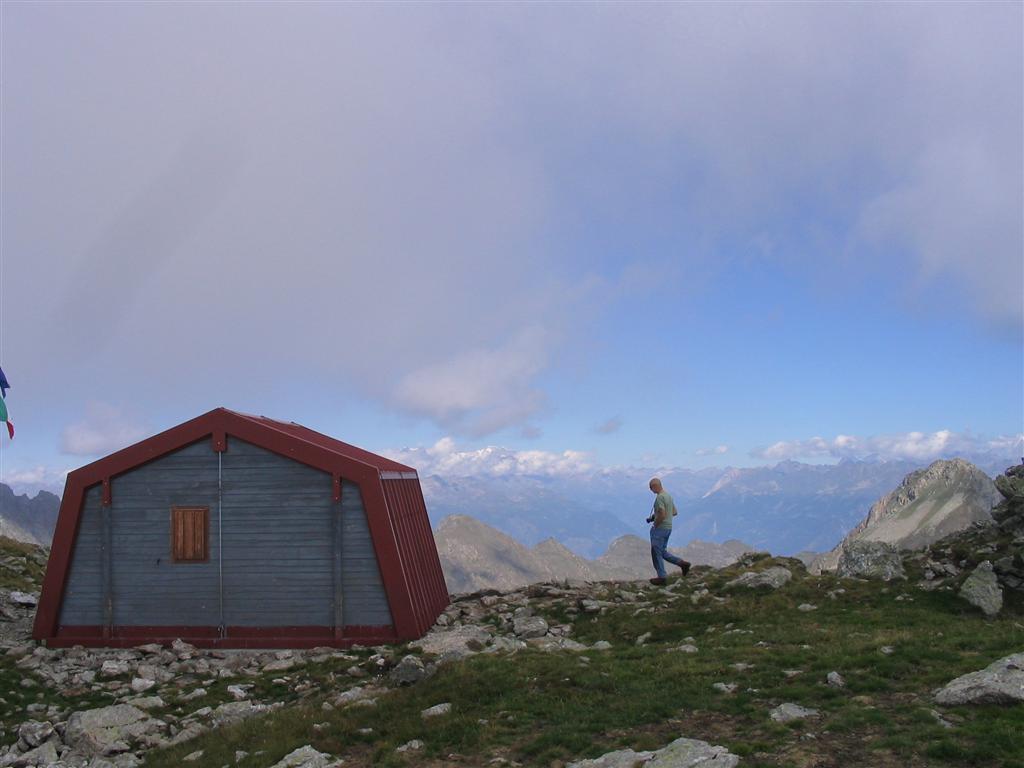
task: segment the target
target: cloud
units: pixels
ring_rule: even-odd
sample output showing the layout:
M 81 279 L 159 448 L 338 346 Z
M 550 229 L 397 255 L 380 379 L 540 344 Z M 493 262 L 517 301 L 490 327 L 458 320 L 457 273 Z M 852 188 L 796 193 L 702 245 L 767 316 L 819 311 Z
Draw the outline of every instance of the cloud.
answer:
M 1 477 L 0 481 L 8 485 L 16 494 L 25 493 L 33 494 L 41 490 L 46 490 L 59 495 L 63 492 L 66 477 L 71 468 L 59 468 L 39 465 L 29 467 L 9 469 L 5 468 Z
M 144 424 L 140 423 L 115 406 L 103 403 L 92 403 L 87 406 L 85 418 L 69 425 L 61 433 L 60 450 L 66 454 L 82 456 L 100 456 L 125 447 L 147 436 L 152 431 Z
M 1021 327 L 1022 194 L 1020 4 L 817 4 L 513 5 L 470 8 L 341 4 L 18 4 L 4 9 L 4 110 L 2 238 L 5 261 L 5 317 L 38 317 L 31 332 L 5 337 L 5 355 L 32 371 L 42 401 L 67 399 L 67 369 L 113 400 L 151 406 L 257 402 L 267 397 L 267 369 L 288 370 L 344 401 L 356 395 L 474 437 L 541 419 L 546 405 L 545 378 L 587 343 L 615 288 L 651 288 L 643 264 L 671 262 L 678 274 L 702 273 L 759 243 L 757 258 L 819 271 L 844 291 L 847 267 L 899 280 L 909 271 L 921 292 L 946 280 L 976 315 L 1000 327 Z M 593 247 L 613 236 L 629 241 L 628 253 L 610 264 Z
M 722 455 L 729 451 L 729 446 L 724 444 L 713 447 L 696 449 L 695 455 L 700 456 Z
M 490 446 L 475 450 L 459 450 L 451 437 L 445 437 L 429 448 L 407 448 L 381 452 L 385 455 L 416 468 L 421 476 L 436 475 L 456 477 L 485 475 L 494 476 L 534 475 L 547 476 L 568 476 L 587 473 L 595 467 L 586 453 L 570 450 L 555 452 L 536 450 L 516 450 L 495 446 Z
M 609 419 L 596 427 L 595 430 L 598 434 L 605 435 L 612 434 L 619 431 L 623 425 L 622 419 L 618 416 L 616 416 Z
M 966 456 L 983 453 L 1015 454 L 1024 446 L 1024 435 L 985 438 L 966 433 L 955 433 L 949 430 L 940 430 L 932 433 L 914 432 L 866 437 L 839 434 L 831 439 L 816 437 L 793 441 L 781 441 L 749 452 L 753 458 L 775 461 L 826 457 L 833 458 L 861 458 L 872 456 L 884 459 L 924 461 L 957 455 Z

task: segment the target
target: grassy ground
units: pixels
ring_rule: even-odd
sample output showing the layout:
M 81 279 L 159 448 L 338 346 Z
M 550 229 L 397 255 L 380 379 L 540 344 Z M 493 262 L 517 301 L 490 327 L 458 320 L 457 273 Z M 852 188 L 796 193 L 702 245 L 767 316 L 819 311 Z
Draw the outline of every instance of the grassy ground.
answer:
M 45 569 L 46 555 L 40 555 L 39 547 L 14 540 L 0 535 L 0 559 L 10 557 L 14 559 L 17 563 L 16 567 L 0 567 L 0 589 L 7 590 L 38 591 Z
M 930 692 L 953 678 L 1024 648 L 1024 612 L 1018 600 L 991 622 L 949 592 L 923 592 L 906 583 L 883 585 L 801 574 L 788 585 L 774 593 L 726 593 L 721 587 L 736 571 L 691 575 L 673 603 L 672 591 L 651 590 L 658 611 L 636 615 L 637 607 L 626 603 L 599 616 L 570 613 L 557 601 L 543 609 L 553 619 L 572 622 L 577 641 L 610 640 L 612 650 L 554 654 L 528 650 L 511 657 L 479 656 L 442 668 L 437 675 L 413 687 L 384 694 L 374 706 L 325 711 L 319 705 L 342 689 L 330 683 L 330 663 L 305 672 L 324 681 L 320 692 L 264 718 L 215 732 L 181 747 L 150 754 L 146 767 L 178 766 L 184 754 L 203 748 L 205 765 L 233 764 L 236 748 L 255 754 L 237 763 L 244 768 L 264 768 L 303 743 L 345 758 L 348 765 L 485 765 L 496 756 L 531 766 L 554 766 L 619 748 L 655 749 L 682 735 L 728 746 L 748 767 L 819 766 L 993 766 L 1024 768 L 1024 707 L 966 707 L 941 710 L 951 729 L 937 721 Z M 821 717 L 787 725 L 774 724 L 768 710 L 784 701 L 820 709 Z M 702 578 L 714 595 L 729 595 L 725 603 L 706 598 L 695 606 L 686 596 Z M 452 714 L 424 722 L 419 711 L 442 702 L 452 703 Z M 413 739 L 424 741 L 424 748 L 408 757 L 395 752 L 395 747 Z M 848 687 L 835 690 L 824 683 L 830 671 L 842 673 Z M 670 650 L 691 636 L 700 650 L 693 654 Z M 721 693 L 711 686 L 716 682 L 737 683 L 736 693 Z M 846 592 L 831 600 L 825 593 L 841 586 Z M 799 612 L 801 603 L 815 604 L 818 610 Z M 644 646 L 635 645 L 636 637 L 651 632 Z M 739 672 L 732 664 L 752 665 Z

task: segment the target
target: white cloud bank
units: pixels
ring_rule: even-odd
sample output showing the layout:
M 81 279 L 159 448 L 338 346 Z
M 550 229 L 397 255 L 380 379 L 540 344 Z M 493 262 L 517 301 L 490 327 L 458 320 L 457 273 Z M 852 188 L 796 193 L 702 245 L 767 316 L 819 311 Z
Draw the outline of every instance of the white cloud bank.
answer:
M 517 450 L 496 446 L 490 446 L 475 450 L 459 450 L 451 437 L 444 437 L 428 448 L 408 448 L 382 452 L 387 456 L 416 468 L 421 476 L 436 475 L 458 477 L 486 475 L 495 476 L 527 475 L 554 476 L 575 475 L 591 471 L 594 467 L 587 454 L 579 451 L 567 450 L 560 453 L 540 450 Z
M 132 444 L 147 436 L 151 430 L 145 425 L 116 407 L 105 403 L 91 403 L 87 406 L 85 417 L 81 420 L 66 426 L 61 435 L 60 448 L 63 453 L 78 456 L 101 456 Z
M 950 430 L 940 430 L 930 433 L 915 431 L 897 434 L 862 437 L 841 434 L 831 439 L 816 436 L 804 440 L 782 441 L 751 451 L 752 458 L 779 461 L 787 459 L 840 458 L 863 458 L 871 456 L 883 459 L 925 461 L 953 455 L 969 456 L 984 453 L 1000 453 L 1012 458 L 1024 448 L 1024 434 L 986 438 L 966 433 L 956 433 Z
M 729 446 L 723 444 L 718 446 L 697 449 L 694 453 L 698 456 L 704 456 L 723 455 L 729 451 Z

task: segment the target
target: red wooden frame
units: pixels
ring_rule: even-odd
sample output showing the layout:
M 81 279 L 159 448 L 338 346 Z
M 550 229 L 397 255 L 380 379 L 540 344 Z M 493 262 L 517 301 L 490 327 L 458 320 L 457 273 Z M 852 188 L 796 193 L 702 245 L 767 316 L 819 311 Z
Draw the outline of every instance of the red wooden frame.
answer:
M 424 508 L 415 510 L 430 539 L 416 542 L 416 547 L 433 551 L 433 557 L 404 557 L 393 517 L 397 513 L 386 497 L 380 472 L 400 472 L 415 477 L 414 469 L 298 425 L 217 408 L 69 473 L 65 487 L 33 629 L 33 638 L 49 643 L 68 644 L 70 629 L 57 626 L 86 490 L 102 483 L 105 503 L 112 502 L 110 479 L 203 438 L 211 438 L 211 451 L 229 451 L 232 436 L 359 485 L 369 527 L 394 625 L 389 631 L 376 634 L 374 640 L 390 636 L 390 642 L 420 638 L 450 601 Z M 128 638 L 129 627 L 117 627 L 110 638 L 96 637 L 92 645 L 118 645 L 128 641 L 165 640 L 164 628 L 134 628 L 155 631 Z M 353 628 L 345 627 L 343 638 L 335 639 L 333 627 L 328 638 L 314 631 L 305 639 L 324 645 L 347 643 Z M 427 589 L 431 598 L 426 605 L 414 604 L 410 586 L 415 579 L 419 591 Z M 230 630 L 225 638 L 212 638 L 221 647 L 232 647 L 231 640 L 246 641 L 241 633 L 232 639 Z M 289 639 L 276 628 L 266 628 L 278 640 Z M 73 638 L 83 645 L 93 639 L 91 635 L 77 636 Z M 304 638 L 297 635 L 282 645 L 295 645 Z M 251 637 L 252 641 L 268 639 Z

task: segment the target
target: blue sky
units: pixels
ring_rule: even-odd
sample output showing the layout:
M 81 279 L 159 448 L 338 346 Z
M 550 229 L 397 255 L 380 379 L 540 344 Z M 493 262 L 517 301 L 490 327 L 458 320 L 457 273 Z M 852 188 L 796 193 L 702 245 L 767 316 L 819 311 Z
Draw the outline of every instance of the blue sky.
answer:
M 0 363 L 13 384 L 7 403 L 19 435 L 3 445 L 0 478 L 24 490 L 59 487 L 63 471 L 218 405 L 300 422 L 377 451 L 440 445 L 439 453 L 470 456 L 490 445 L 525 454 L 529 467 L 752 465 L 790 457 L 819 462 L 867 454 L 920 459 L 995 447 L 1015 456 L 1024 427 L 1022 13 L 1020 4 L 367 6 L 259 4 L 40 4 L 4 3 Z

